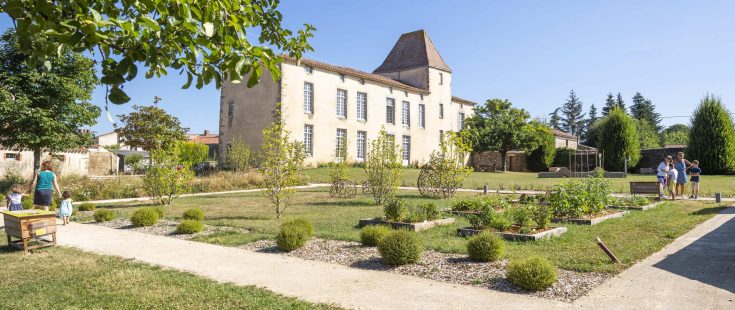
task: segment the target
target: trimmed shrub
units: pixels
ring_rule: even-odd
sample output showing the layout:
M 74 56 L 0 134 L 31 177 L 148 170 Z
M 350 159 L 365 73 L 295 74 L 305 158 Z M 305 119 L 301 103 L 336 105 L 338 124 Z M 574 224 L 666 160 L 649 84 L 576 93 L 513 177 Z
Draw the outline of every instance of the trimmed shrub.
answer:
M 424 249 L 417 233 L 405 230 L 400 230 L 392 232 L 383 238 L 378 244 L 378 249 L 385 263 L 392 265 L 403 265 L 417 262 L 420 259 Z
M 557 281 L 557 272 L 556 267 L 543 257 L 537 256 L 533 256 L 528 258 L 515 260 L 510 263 L 507 268 L 507 276 L 510 281 L 517 286 L 528 290 L 537 291 L 543 290 L 552 286 Z
M 607 117 L 601 119 L 596 126 L 598 131 L 597 146 L 604 156 L 603 161 L 605 170 L 610 171 L 623 171 L 625 167 L 625 159 L 629 156 L 630 160 L 627 164 L 631 167 L 636 165 L 640 158 L 640 142 L 634 119 L 627 114 L 623 109 L 615 108 L 610 111 Z
M 293 221 L 290 222 L 287 222 L 281 225 L 279 233 L 276 236 L 276 244 L 281 251 L 290 252 L 302 247 L 308 240 L 310 236 L 308 229 L 304 224 Z
M 703 169 L 709 174 L 729 174 L 735 171 L 735 127 L 730 111 L 722 103 L 719 97 L 707 94 L 701 101 L 700 104 L 694 112 L 691 121 L 691 129 L 689 133 L 689 142 L 686 149 L 687 157 L 691 160 L 697 159 L 704 165 Z
M 488 232 L 483 232 L 469 238 L 467 245 L 467 250 L 470 258 L 475 261 L 485 262 L 494 261 L 502 257 L 505 252 L 505 242 L 498 235 Z
M 164 216 L 164 211 L 163 207 L 159 206 L 155 206 L 157 207 L 151 207 L 158 215 L 159 219 L 163 218 Z
M 186 210 L 183 214 L 183 219 L 188 220 L 192 220 L 201 221 L 203 220 L 205 216 L 204 211 L 199 208 L 193 208 Z
M 387 220 L 397 222 L 402 220 L 408 216 L 410 212 L 409 208 L 406 204 L 399 200 L 395 200 L 388 203 L 384 206 L 384 213 Z
M 367 246 L 377 246 L 382 239 L 386 236 L 392 232 L 392 229 L 386 226 L 379 225 L 377 226 L 369 226 L 362 228 L 360 234 L 360 238 L 362 245 Z
M 157 223 L 159 219 L 159 213 L 153 208 L 143 208 L 136 210 L 133 214 L 130 219 L 133 225 L 137 227 L 147 226 L 151 226 Z
M 79 211 L 92 211 L 96 209 L 96 205 L 92 203 L 82 203 L 78 208 Z
M 189 219 L 188 220 L 184 220 L 180 222 L 176 229 L 176 233 L 181 234 L 191 234 L 199 232 L 203 230 L 204 226 L 202 222 L 197 220 Z
M 114 211 L 107 209 L 99 209 L 94 212 L 93 217 L 96 222 L 104 222 L 112 220 L 116 217 Z
M 313 236 L 314 234 L 314 229 L 312 223 L 305 219 L 295 219 L 287 222 L 288 224 L 300 226 L 306 231 L 309 236 Z

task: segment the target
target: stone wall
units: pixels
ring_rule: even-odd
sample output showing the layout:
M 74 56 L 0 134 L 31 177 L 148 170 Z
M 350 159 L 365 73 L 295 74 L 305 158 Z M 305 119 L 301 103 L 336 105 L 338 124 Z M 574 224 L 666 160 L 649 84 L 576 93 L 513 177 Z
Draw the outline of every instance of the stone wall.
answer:
M 651 168 L 655 170 L 660 162 L 662 161 L 665 156 L 669 155 L 675 158 L 677 153 L 681 151 L 685 151 L 684 147 L 671 147 L 669 148 L 665 148 L 647 149 L 641 150 L 641 158 L 634 170 L 637 171 L 641 168 Z
M 88 175 L 93 176 L 110 175 L 117 174 L 119 165 L 119 158 L 114 154 L 105 150 L 99 151 L 94 150 L 90 150 L 89 157 L 89 165 L 88 163 L 89 171 Z
M 475 171 L 502 171 L 502 159 L 499 152 L 493 152 L 487 151 L 485 152 L 473 153 L 471 159 L 471 165 Z M 526 156 L 525 152 L 512 151 L 507 154 L 508 158 L 507 161 L 508 171 L 516 171 L 523 172 L 528 171 L 526 164 Z

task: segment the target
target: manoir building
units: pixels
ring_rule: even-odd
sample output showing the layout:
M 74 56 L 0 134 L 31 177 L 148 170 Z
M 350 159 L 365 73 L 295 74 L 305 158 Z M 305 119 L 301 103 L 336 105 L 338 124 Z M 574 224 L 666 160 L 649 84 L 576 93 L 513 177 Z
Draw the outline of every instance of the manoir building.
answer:
M 245 83 L 232 84 L 228 82 L 222 87 L 220 109 L 220 162 L 226 158 L 228 146 L 236 136 L 256 151 L 262 140 L 261 131 L 274 121 L 276 104 L 281 102 L 281 114 L 291 137 L 304 143 L 308 165 L 334 161 L 343 138 L 347 141 L 347 155 L 351 160 L 364 161 L 371 139 L 372 141 L 383 127 L 401 149 L 404 163 L 423 163 L 438 146 L 443 133 L 462 129 L 465 118 L 473 114 L 474 103 L 452 95 L 452 71 L 442 58 L 424 30 L 418 30 L 401 36 L 382 64 L 371 73 L 306 59 L 297 62 L 289 58 L 281 64 L 282 78 L 276 82 L 267 74 L 262 77 L 260 83 L 249 89 Z

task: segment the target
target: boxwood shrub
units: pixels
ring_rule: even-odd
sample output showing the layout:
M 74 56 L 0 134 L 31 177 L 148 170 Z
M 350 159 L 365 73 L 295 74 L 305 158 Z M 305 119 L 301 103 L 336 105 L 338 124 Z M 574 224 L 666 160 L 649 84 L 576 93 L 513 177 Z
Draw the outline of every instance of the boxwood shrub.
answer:
M 193 208 L 186 210 L 183 214 L 183 219 L 188 220 L 193 220 L 200 221 L 204 220 L 205 215 L 203 210 L 199 208 Z
M 510 281 L 517 286 L 528 290 L 537 291 L 544 290 L 552 286 L 557 281 L 557 272 L 556 267 L 543 257 L 533 256 L 528 258 L 515 260 L 510 263 L 507 268 L 507 276 Z
M 114 211 L 107 209 L 99 209 L 94 212 L 93 217 L 96 222 L 104 222 L 112 220 L 116 217 Z
M 407 205 L 403 202 L 399 200 L 395 200 L 388 203 L 384 206 L 384 213 L 387 220 L 397 222 L 401 221 L 409 215 L 409 209 Z
M 312 223 L 305 219 L 304 219 L 298 218 L 300 219 L 294 219 L 287 222 L 291 225 L 295 225 L 300 226 L 307 232 L 308 236 L 313 236 L 314 232 L 314 229 Z
M 380 225 L 375 226 L 367 226 L 363 228 L 360 233 L 360 238 L 362 245 L 367 246 L 377 246 L 382 239 L 386 236 L 391 233 L 392 229 L 386 226 Z
M 160 219 L 164 217 L 164 210 L 162 206 L 151 207 L 158 215 L 159 220 Z
M 418 262 L 424 250 L 422 242 L 416 232 L 404 230 L 400 230 L 392 232 L 383 238 L 378 244 L 378 249 L 385 263 L 392 265 L 403 265 Z
M 290 252 L 302 247 L 307 242 L 310 237 L 309 225 L 306 225 L 307 221 L 303 220 L 301 221 L 291 221 L 282 224 L 279 232 L 276 236 L 276 242 L 277 246 L 281 251 Z
M 467 249 L 470 259 L 476 261 L 485 262 L 494 261 L 502 257 L 505 252 L 505 243 L 503 239 L 494 233 L 487 232 L 483 232 L 469 238 L 467 245 Z
M 133 225 L 134 226 L 138 227 L 155 225 L 159 219 L 159 214 L 155 208 L 146 207 L 148 208 L 142 208 L 135 211 L 132 215 L 130 219 Z
M 176 233 L 181 234 L 191 234 L 200 232 L 203 230 L 204 226 L 202 222 L 197 220 L 189 219 L 188 220 L 184 220 L 180 222 L 176 229 Z

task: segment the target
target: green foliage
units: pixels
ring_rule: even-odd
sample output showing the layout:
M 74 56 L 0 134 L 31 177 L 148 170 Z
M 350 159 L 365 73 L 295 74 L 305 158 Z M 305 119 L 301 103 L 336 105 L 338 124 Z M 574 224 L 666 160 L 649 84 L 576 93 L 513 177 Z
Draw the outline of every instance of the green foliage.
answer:
M 377 246 L 382 239 L 386 236 L 391 233 L 392 229 L 386 226 L 378 225 L 376 226 L 367 226 L 362 228 L 360 232 L 360 240 L 362 245 L 367 246 Z
M 378 137 L 370 143 L 370 147 L 368 151 L 364 169 L 367 176 L 367 181 L 370 191 L 377 205 L 393 200 L 400 184 L 402 163 L 397 146 L 395 144 L 394 138 L 390 139 L 384 128 L 381 128 Z
M 189 129 L 181 127 L 178 118 L 169 114 L 164 110 L 155 105 L 149 106 L 141 106 L 133 105 L 135 111 L 122 115 L 118 115 L 123 125 L 116 130 L 120 137 L 126 144 L 132 148 L 141 148 L 148 151 L 153 151 L 161 149 L 173 149 L 179 141 L 186 141 L 186 133 Z
M 251 168 L 253 164 L 252 161 L 252 155 L 250 147 L 247 143 L 244 142 L 244 139 L 236 135 L 228 145 L 226 156 L 226 161 L 229 166 L 236 171 L 245 171 Z
M 18 170 L 14 169 L 8 169 L 6 173 L 0 181 L 0 193 L 6 193 L 10 192 L 11 188 L 14 184 L 26 184 L 30 182 L 24 179 Z
M 549 205 L 543 204 L 539 204 L 535 205 L 530 205 L 528 206 L 530 213 L 531 211 L 531 216 L 532 220 L 536 223 L 537 228 L 542 229 L 546 229 L 548 226 L 553 215 L 553 209 Z
M 192 219 L 188 219 L 180 222 L 176 229 L 176 233 L 179 234 L 192 234 L 200 232 L 204 229 L 204 226 L 202 222 L 197 220 Z
M 532 171 L 547 171 L 553 163 L 556 154 L 555 137 L 550 128 L 542 123 L 536 122 L 531 122 L 529 125 L 531 131 L 536 133 L 533 135 L 536 136 L 539 142 L 537 147 L 527 152 L 526 161 L 528 169 Z
M 730 174 L 735 172 L 735 130 L 733 124 L 733 120 L 728 109 L 721 103 L 720 98 L 711 95 L 707 95 L 701 100 L 700 104 L 694 112 L 691 123 L 692 123 L 691 130 L 689 134 L 689 143 L 687 147 L 687 157 L 698 160 L 702 163 L 701 166 L 708 174 Z
M 125 165 L 126 165 L 130 166 L 133 171 L 133 174 L 136 174 L 143 170 L 144 165 L 143 156 L 140 154 L 128 154 L 130 155 L 126 155 L 124 161 Z
M 570 148 L 565 147 L 561 147 L 556 149 L 555 156 L 553 162 L 553 166 L 556 167 L 569 167 L 570 165 L 570 156 L 572 156 L 573 157 L 576 151 Z
M 467 251 L 469 256 L 473 261 L 486 262 L 495 261 L 503 257 L 505 253 L 505 242 L 496 234 L 485 231 L 469 238 L 467 245 Z
M 643 120 L 635 120 L 635 124 L 639 139 L 639 149 L 647 149 L 656 148 L 660 147 L 660 138 L 658 133 L 653 125 L 647 121 Z
M 409 222 L 413 223 L 426 221 L 430 221 L 434 220 L 438 218 L 439 214 L 436 204 L 429 202 L 423 202 L 411 207 L 410 210 Z
M 513 223 L 510 218 L 510 212 L 496 212 L 493 208 L 488 205 L 482 205 L 479 214 L 471 214 L 466 217 L 471 227 L 477 229 L 486 229 L 490 228 L 499 231 L 507 231 L 512 225 Z
M 314 232 L 313 224 L 309 221 L 305 219 L 299 218 L 298 219 L 294 219 L 287 222 L 285 222 L 289 225 L 294 225 L 302 227 L 307 233 L 310 237 L 311 236 L 315 233 Z
M 661 131 L 660 121 L 661 123 L 661 117 L 659 113 L 655 112 L 655 107 L 651 100 L 645 98 L 639 93 L 641 92 L 637 92 L 632 99 L 633 103 L 630 107 L 631 116 L 637 120 L 647 123 L 656 132 Z
M 598 149 L 603 153 L 604 169 L 610 171 L 623 171 L 625 167 L 625 160 L 628 155 L 630 157 L 629 166 L 635 166 L 638 162 L 640 158 L 640 143 L 634 120 L 621 109 L 613 109 L 608 116 L 600 120 L 597 131 L 598 132 L 597 143 Z
M 465 178 L 470 174 L 471 170 L 466 164 L 467 155 L 471 149 L 467 132 L 465 131 L 459 133 L 449 132 L 441 139 L 439 152 L 433 150 L 427 163 L 422 166 L 417 183 L 420 194 L 427 197 L 442 198 L 448 198 L 453 196 L 457 188 L 460 188 Z
M 77 53 L 71 52 L 66 48 L 54 49 L 54 57 L 50 57 L 45 61 L 46 66 L 40 63 L 30 64 L 24 45 L 42 43 L 36 36 L 23 36 L 17 37 L 16 32 L 22 32 L 29 29 L 19 26 L 6 31 L 0 39 L 0 106 L 0 145 L 6 148 L 17 149 L 29 149 L 34 151 L 34 168 L 40 164 L 41 150 L 53 152 L 74 149 L 91 144 L 93 136 L 89 133 L 81 132 L 81 128 L 95 125 L 100 113 L 100 108 L 91 103 L 91 95 L 97 83 L 93 61 Z M 11 3 L 17 4 L 18 1 L 1 1 L 0 12 Z M 44 15 L 37 12 L 32 12 L 33 17 Z
M 24 209 L 26 210 L 30 210 L 34 208 L 33 201 L 33 197 L 30 195 L 24 195 L 21 200 L 21 203 Z
M 94 212 L 93 217 L 96 222 L 104 222 L 113 220 L 116 216 L 114 211 L 107 209 L 99 209 Z
M 534 136 L 535 133 L 529 125 L 528 120 L 530 116 L 528 112 L 523 109 L 513 108 L 511 102 L 507 100 L 496 99 L 486 100 L 485 105 L 475 106 L 475 114 L 465 120 L 466 128 L 472 140 L 473 150 L 477 152 L 488 151 L 495 151 L 500 152 L 502 161 L 503 170 L 506 171 L 507 152 L 511 150 L 531 150 L 536 148 L 539 142 L 538 137 Z
M 611 195 L 610 182 L 606 180 L 603 176 L 598 176 L 575 180 L 571 180 L 563 185 L 556 185 L 549 194 L 547 201 L 553 210 L 554 215 L 561 217 L 578 218 L 584 215 L 589 215 L 601 212 L 610 203 Z
M 531 231 L 533 225 L 532 218 L 532 210 L 528 206 L 520 205 L 521 206 L 516 206 L 505 211 L 508 217 L 512 220 L 513 224 L 518 226 L 521 233 L 527 233 Z
M 153 207 L 149 207 L 152 208 L 158 215 L 159 219 L 162 219 L 164 216 L 164 208 L 161 206 L 155 206 Z
M 275 49 L 297 59 L 305 52 L 313 50 L 307 42 L 316 28 L 307 24 L 297 32 L 282 28 L 282 14 L 278 10 L 278 2 L 264 0 L 211 2 L 174 0 L 168 1 L 55 1 L 0 1 L 0 12 L 6 12 L 12 19 L 21 42 L 20 50 L 31 56 L 32 63 L 44 64 L 49 70 L 55 68 L 53 58 L 64 48 L 70 48 L 76 52 L 89 52 L 102 57 L 102 83 L 111 86 L 109 100 L 117 105 L 131 100 L 122 89 L 122 83 L 136 79 L 141 64 L 147 78 L 165 76 L 170 68 L 186 74 L 188 79 L 182 88 L 188 88 L 195 78 L 197 89 L 214 82 L 218 89 L 227 79 L 236 83 L 248 76 L 248 87 L 255 85 L 261 77 L 263 69 L 270 71 L 275 79 L 281 78 L 278 64 L 283 60 L 274 53 Z M 40 36 L 44 40 L 31 40 Z
M 179 163 L 183 164 L 190 167 L 204 162 L 207 160 L 209 152 L 209 148 L 206 144 L 190 141 L 179 141 L 176 146 L 178 150 L 179 159 Z
M 662 141 L 663 145 L 689 145 L 689 136 L 690 130 L 689 126 L 682 124 L 675 124 L 663 130 L 662 135 Z
M 401 200 L 394 200 L 385 204 L 384 209 L 384 213 L 387 220 L 391 221 L 398 222 L 406 218 L 410 213 L 409 207 Z
M 580 136 L 584 127 L 584 123 L 583 102 L 577 97 L 575 92 L 572 89 L 569 94 L 569 97 L 563 105 L 561 109 L 562 114 L 561 121 L 561 129 L 566 132 L 576 136 Z
M 552 286 L 557 281 L 557 272 L 556 267 L 545 258 L 538 256 L 533 256 L 528 258 L 514 260 L 507 266 L 507 276 L 510 281 L 517 286 L 528 290 L 537 291 L 544 290 Z
M 92 203 L 82 203 L 78 208 L 79 211 L 92 211 L 96 209 L 96 205 Z
M 134 227 L 152 226 L 156 224 L 160 218 L 159 214 L 156 210 L 152 208 L 146 207 L 147 208 L 142 208 L 135 211 L 132 215 L 130 219 Z
M 199 208 L 193 208 L 186 210 L 183 214 L 183 219 L 200 221 L 204 220 L 205 216 L 205 214 L 203 210 Z
M 264 190 L 261 192 L 270 200 L 276 211 L 276 218 L 280 218 L 282 214 L 290 205 L 294 190 L 292 187 L 298 185 L 301 179 L 300 171 L 304 161 L 305 155 L 303 144 L 297 141 L 290 141 L 289 137 L 290 133 L 285 129 L 283 121 L 279 119 L 269 127 L 262 131 L 263 141 L 260 148 L 261 164 L 259 171 L 263 177 L 263 184 Z
M 423 245 L 417 233 L 412 231 L 402 230 L 392 232 L 383 238 L 378 244 L 378 250 L 386 264 L 393 265 L 404 265 L 418 262 L 424 250 Z
M 420 203 L 416 205 L 409 206 L 404 202 L 400 200 L 396 200 L 388 203 L 384 206 L 384 212 L 386 220 L 396 222 L 404 222 L 413 223 L 434 220 L 438 218 L 439 214 L 437 207 L 434 203 L 428 202 Z
M 194 177 L 188 166 L 184 165 L 182 168 L 178 163 L 179 156 L 175 149 L 171 150 L 165 149 L 158 149 L 151 152 L 151 165 L 147 170 L 144 179 L 144 186 L 146 191 L 152 198 L 155 203 L 166 205 L 170 204 L 175 198 L 189 190 L 188 183 Z
M 282 224 L 279 232 L 276 236 L 276 243 L 278 247 L 281 251 L 290 252 L 297 249 L 302 247 L 307 242 L 310 237 L 309 229 L 303 223 L 291 222 L 287 222 Z

